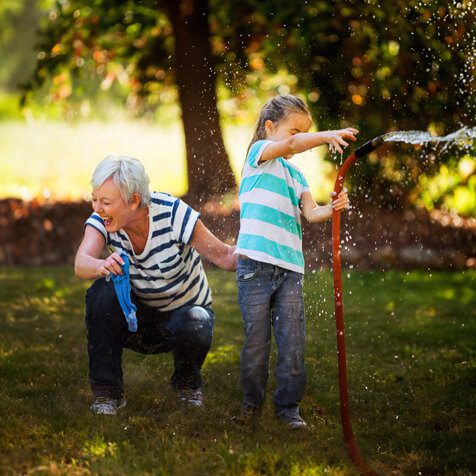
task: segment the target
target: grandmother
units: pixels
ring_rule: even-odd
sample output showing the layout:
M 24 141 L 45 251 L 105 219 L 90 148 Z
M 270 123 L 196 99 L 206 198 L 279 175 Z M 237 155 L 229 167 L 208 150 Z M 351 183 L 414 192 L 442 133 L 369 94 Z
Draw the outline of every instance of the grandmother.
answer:
M 201 406 L 203 402 L 201 368 L 211 344 L 214 321 L 212 298 L 200 255 L 223 269 L 232 270 L 236 269 L 236 258 L 233 254 L 234 248 L 223 243 L 207 229 L 200 219 L 200 214 L 178 198 L 165 193 L 149 192 L 149 178 L 141 162 L 134 158 L 108 156 L 97 165 L 92 177 L 92 215 L 87 219 L 83 238 L 75 258 L 75 273 L 79 278 L 96 279 L 86 294 L 86 320 L 89 362 L 89 376 L 94 399 L 91 409 L 94 413 L 113 415 L 126 403 L 123 390 L 122 349 L 127 348 L 146 354 L 172 352 L 175 367 L 171 382 L 180 400 L 191 406 Z M 113 284 L 109 278 L 123 274 L 123 252 L 128 256 L 131 300 L 136 307 L 137 332 L 130 332 Z M 105 259 L 101 257 L 106 246 L 112 252 Z

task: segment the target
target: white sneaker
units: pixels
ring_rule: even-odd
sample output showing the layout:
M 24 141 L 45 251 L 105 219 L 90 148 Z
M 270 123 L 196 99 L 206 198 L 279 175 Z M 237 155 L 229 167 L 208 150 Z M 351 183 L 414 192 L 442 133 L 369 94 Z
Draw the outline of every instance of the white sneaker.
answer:
M 203 406 L 203 394 L 201 388 L 193 390 L 191 389 L 183 389 L 179 390 L 179 400 L 192 407 L 199 407 Z
M 126 405 L 126 401 L 123 396 L 118 399 L 107 397 L 96 397 L 90 408 L 93 413 L 97 414 L 112 415 L 116 415 L 118 410 Z
M 298 414 L 300 413 L 292 412 L 290 413 L 284 413 L 277 415 L 278 419 L 287 426 L 288 430 L 297 430 L 302 429 L 307 427 L 307 424 L 303 418 Z

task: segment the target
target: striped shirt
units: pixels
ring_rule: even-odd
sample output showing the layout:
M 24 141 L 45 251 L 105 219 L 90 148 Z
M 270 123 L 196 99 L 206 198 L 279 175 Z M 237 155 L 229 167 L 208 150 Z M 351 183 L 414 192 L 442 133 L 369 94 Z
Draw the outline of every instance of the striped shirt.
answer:
M 127 233 L 123 229 L 112 233 L 107 232 L 102 219 L 94 212 L 88 219 L 85 224 L 93 227 L 103 235 L 106 245 L 110 245 L 118 252 L 126 252 L 130 259 L 130 280 L 132 290 L 144 304 L 166 311 L 189 305 L 210 306 L 212 302 L 211 293 L 199 254 L 189 243 L 200 214 L 179 199 L 168 194 L 153 192 L 149 207 L 149 235 L 143 252 L 139 256 L 135 254 Z
M 301 216 L 299 205 L 302 193 L 310 189 L 303 175 L 297 167 L 281 157 L 258 164 L 265 147 L 272 141 L 261 140 L 252 144 L 244 166 L 239 194 L 240 212 L 240 230 L 235 253 L 245 255 L 250 258 L 304 274 L 304 259 L 302 251 L 302 239 Z

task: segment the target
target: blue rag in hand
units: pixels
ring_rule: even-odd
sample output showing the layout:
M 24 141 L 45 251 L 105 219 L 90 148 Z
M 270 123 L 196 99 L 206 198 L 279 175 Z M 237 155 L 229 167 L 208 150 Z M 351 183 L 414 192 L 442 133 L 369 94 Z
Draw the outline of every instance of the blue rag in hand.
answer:
M 125 253 L 121 253 L 120 255 L 124 262 L 122 266 L 123 275 L 118 275 L 110 274 L 110 277 L 114 285 L 115 291 L 127 322 L 129 332 L 137 332 L 137 324 L 136 311 L 137 309 L 135 305 L 131 300 L 131 290 L 129 278 L 129 256 Z

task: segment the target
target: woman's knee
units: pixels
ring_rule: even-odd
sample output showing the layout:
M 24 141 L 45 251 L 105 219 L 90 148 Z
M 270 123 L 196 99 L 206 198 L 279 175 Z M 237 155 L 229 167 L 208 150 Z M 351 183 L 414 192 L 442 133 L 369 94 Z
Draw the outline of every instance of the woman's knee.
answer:
M 174 318 L 174 330 L 175 336 L 178 342 L 182 342 L 202 347 L 208 347 L 210 346 L 213 333 L 214 319 L 214 315 L 211 310 L 200 306 L 193 306 L 183 310 Z

